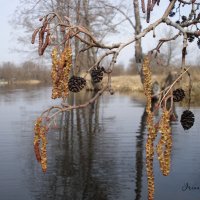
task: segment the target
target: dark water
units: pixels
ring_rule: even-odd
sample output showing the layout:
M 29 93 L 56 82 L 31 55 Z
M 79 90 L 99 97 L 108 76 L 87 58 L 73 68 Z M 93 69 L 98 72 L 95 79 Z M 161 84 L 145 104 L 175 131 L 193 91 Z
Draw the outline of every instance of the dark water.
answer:
M 106 95 L 102 96 L 98 102 L 88 108 L 67 113 L 61 117 L 59 128 L 55 127 L 49 131 L 47 152 L 48 156 L 48 169 L 46 174 L 43 174 L 40 167 L 35 159 L 33 148 L 33 129 L 34 121 L 44 109 L 60 102 L 50 100 L 50 88 L 46 87 L 36 87 L 23 89 L 18 88 L 0 88 L 0 120 L 1 124 L 0 133 L 0 200 L 34 200 L 38 199 L 75 200 L 143 200 L 147 199 L 147 183 L 145 167 L 145 145 L 146 133 L 144 109 L 145 104 L 129 96 L 116 94 L 113 96 Z M 155 183 L 156 187 L 155 200 L 200 200 L 200 139 L 199 126 L 200 108 L 193 108 L 192 110 L 196 117 L 196 123 L 189 132 L 185 132 L 177 121 L 173 123 L 173 137 L 172 166 L 170 175 L 166 178 L 160 173 L 158 163 L 155 158 Z M 93 95 L 91 92 L 81 96 L 78 101 L 75 97 L 76 102 L 81 102 Z M 179 116 L 183 109 L 178 107 L 176 110 Z

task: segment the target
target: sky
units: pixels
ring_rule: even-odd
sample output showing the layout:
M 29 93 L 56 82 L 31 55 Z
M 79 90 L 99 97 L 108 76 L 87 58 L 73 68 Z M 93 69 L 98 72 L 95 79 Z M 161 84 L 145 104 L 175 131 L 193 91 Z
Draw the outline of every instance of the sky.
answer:
M 11 53 L 11 49 L 15 47 L 17 45 L 17 41 L 13 40 L 14 36 L 14 31 L 10 24 L 9 25 L 9 20 L 11 19 L 13 14 L 15 10 L 17 5 L 19 4 L 19 0 L 0 0 L 0 6 L 1 4 L 0 11 L 1 26 L 0 49 L 0 63 L 9 61 L 18 63 L 21 61 L 18 53 L 17 55 L 15 52 Z
M 14 63 L 19 64 L 27 60 L 27 57 L 25 57 L 16 50 L 14 50 L 16 46 L 19 49 L 19 43 L 17 42 L 17 38 L 15 35 L 15 31 L 14 29 L 9 22 L 11 19 L 16 8 L 19 4 L 20 0 L 0 0 L 1 5 L 0 9 L 1 17 L 1 30 L 0 45 L 1 43 L 0 50 L 0 63 L 6 62 L 9 61 Z M 126 68 L 130 63 L 130 59 L 134 56 L 134 47 L 135 46 L 131 45 L 130 46 L 123 50 L 120 54 L 118 60 L 118 62 L 124 64 Z M 151 49 L 154 48 L 158 41 L 159 37 L 153 38 L 152 36 L 152 32 L 150 32 L 147 36 L 147 37 L 143 39 L 143 48 L 144 52 L 146 52 Z M 127 27 L 124 27 L 124 29 L 123 33 L 119 36 L 113 36 L 111 40 L 108 42 L 115 43 L 113 42 L 125 41 L 130 37 L 132 37 L 131 31 L 129 31 Z M 161 5 L 159 7 L 159 12 L 156 12 L 156 6 L 155 9 L 155 13 L 154 11 L 151 18 L 151 22 L 153 22 L 156 18 L 160 17 L 169 1 L 167 0 L 165 1 L 161 1 Z M 165 34 L 166 30 L 163 28 L 159 28 L 157 29 L 156 30 L 156 35 L 159 36 Z M 143 28 L 145 28 L 148 24 L 145 23 L 145 20 L 142 21 Z M 23 45 L 20 48 L 23 49 Z M 197 53 L 194 55 L 197 56 Z M 194 56 L 193 59 L 194 61 Z

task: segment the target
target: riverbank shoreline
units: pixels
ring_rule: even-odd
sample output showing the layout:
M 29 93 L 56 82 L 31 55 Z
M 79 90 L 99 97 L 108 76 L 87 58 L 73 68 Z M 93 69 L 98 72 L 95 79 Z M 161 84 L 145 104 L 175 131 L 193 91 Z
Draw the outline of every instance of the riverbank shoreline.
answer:
M 129 95 L 132 94 L 140 95 L 142 97 L 143 95 L 145 99 L 145 97 L 143 93 L 143 86 L 139 75 L 126 75 L 122 76 L 113 76 L 111 80 L 112 80 L 112 88 L 114 92 L 125 93 Z M 3 82 L 0 86 L 1 87 L 14 86 L 40 86 L 38 85 L 45 86 L 51 86 L 51 83 L 43 83 L 42 81 L 38 80 L 25 80 L 21 81 L 16 81 L 11 83 L 5 82 Z M 198 74 L 194 74 L 194 76 L 192 76 L 192 80 L 191 99 L 191 104 L 196 104 L 199 102 L 200 98 L 200 87 L 199 83 L 200 79 L 197 75 Z M 166 76 L 166 74 L 162 75 L 153 75 L 152 78 L 152 82 L 153 82 L 157 81 L 159 84 L 161 88 L 162 88 L 165 82 Z M 188 96 L 189 90 L 188 80 L 183 81 L 183 82 L 175 84 L 175 88 L 177 87 L 181 87 L 185 90 L 186 94 L 186 96 Z M 87 80 L 86 90 L 91 91 L 93 90 L 91 82 L 91 79 L 88 75 Z M 105 77 L 102 82 L 102 86 L 106 84 L 107 78 L 108 77 Z M 187 97 L 186 100 L 187 102 Z
M 23 80 L 19 81 L 12 81 L 14 82 L 2 81 L 0 82 L 0 86 L 15 85 L 24 85 L 28 84 L 29 85 L 33 85 L 42 84 L 42 81 L 38 80 Z

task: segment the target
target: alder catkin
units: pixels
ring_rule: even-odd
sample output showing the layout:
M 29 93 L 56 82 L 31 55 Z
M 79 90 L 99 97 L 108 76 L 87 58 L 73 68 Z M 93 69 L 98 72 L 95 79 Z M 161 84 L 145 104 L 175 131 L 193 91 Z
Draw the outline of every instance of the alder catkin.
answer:
M 150 65 L 150 61 L 148 56 L 147 55 L 144 59 L 142 67 L 144 78 L 144 82 L 143 84 L 144 88 L 144 92 L 146 96 L 147 100 L 146 109 L 147 117 L 147 121 L 148 133 L 146 145 L 146 169 L 147 173 L 148 193 L 148 200 L 153 200 L 154 198 L 155 187 L 154 180 L 153 166 L 154 150 L 154 143 L 157 133 L 157 131 L 154 125 L 153 114 L 151 110 L 151 103 L 152 99 L 151 97 L 152 85 L 151 74 Z
M 148 24 L 150 20 L 151 6 L 151 0 L 148 0 L 147 5 L 147 19 L 146 20 Z
M 146 12 L 145 7 L 145 2 L 146 1 L 142 0 L 141 1 L 142 12 L 145 13 Z
M 57 84 L 58 82 L 58 50 L 55 46 L 52 51 L 51 58 L 52 56 L 52 66 L 51 71 L 52 87 L 52 94 L 51 98 L 54 99 L 59 98 L 61 95 L 61 90 L 60 92 Z
M 50 43 L 50 32 L 48 31 L 46 35 L 45 41 L 41 49 L 41 54 L 42 56 L 44 52 L 47 47 Z
M 43 50 L 42 49 L 44 41 L 44 37 L 46 29 L 48 25 L 48 22 L 46 18 L 43 23 L 43 25 L 40 29 L 39 34 L 39 42 L 38 49 L 38 53 L 40 56 L 43 55 L 43 51 L 42 53 Z
M 41 165 L 43 172 L 46 172 L 47 168 L 47 152 L 46 147 L 47 143 L 46 134 L 46 129 L 47 131 L 46 127 L 41 127 L 40 134 L 41 139 L 42 143 L 41 152 Z
M 58 52 L 56 48 L 53 49 L 52 54 L 52 65 L 51 74 L 53 86 L 52 93 L 52 99 L 61 98 L 65 99 L 68 95 L 69 91 L 68 87 L 68 83 L 70 74 L 70 72 L 72 65 L 72 50 L 70 44 L 67 44 L 61 54 L 59 60 L 58 57 Z
M 39 31 L 39 27 L 37 30 L 36 28 L 32 35 L 32 38 L 31 43 L 34 44 L 35 43 L 35 39 Z
M 169 174 L 170 170 L 171 155 L 172 143 L 172 139 L 170 123 L 170 111 L 164 109 L 162 115 L 159 125 L 159 129 L 161 134 L 161 137 L 157 145 L 157 153 L 160 166 L 160 169 L 164 176 L 166 176 Z
M 39 163 L 41 162 L 40 149 L 40 128 L 42 120 L 41 118 L 38 118 L 35 124 L 34 130 L 35 134 L 34 139 L 33 145 L 34 143 L 34 150 L 36 158 Z
M 42 49 L 44 37 L 44 32 L 42 28 L 39 32 L 39 42 L 38 49 L 38 53 L 41 57 L 42 53 Z
M 36 157 L 37 160 L 41 165 L 43 172 L 46 172 L 47 166 L 47 155 L 46 150 L 47 138 L 46 140 L 47 127 L 43 125 L 42 124 L 42 119 L 40 116 L 36 121 L 34 129 L 35 134 L 34 141 L 34 150 Z M 41 143 L 41 149 L 40 146 L 40 141 Z
M 69 44 L 67 44 L 64 55 L 63 71 L 63 78 L 62 82 L 63 80 L 62 91 L 62 98 L 64 99 L 68 96 L 69 92 L 68 83 L 70 75 L 70 73 L 72 66 L 72 52 L 71 45 Z
M 157 1 L 158 0 L 152 0 L 151 7 L 151 11 L 153 11 L 153 9 Z

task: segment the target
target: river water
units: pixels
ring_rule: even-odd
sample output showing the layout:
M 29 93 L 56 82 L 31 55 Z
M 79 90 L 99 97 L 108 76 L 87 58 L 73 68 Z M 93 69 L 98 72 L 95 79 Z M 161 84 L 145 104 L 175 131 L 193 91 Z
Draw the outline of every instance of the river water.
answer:
M 85 109 L 75 111 L 64 114 L 58 122 L 57 126 L 52 127 L 48 134 L 48 143 L 47 147 L 48 161 L 48 168 L 46 173 L 44 174 L 36 160 L 33 150 L 34 122 L 41 112 L 52 105 L 59 105 L 59 100 L 54 101 L 50 99 L 51 88 L 47 87 L 11 88 L 0 87 L 0 123 L 1 121 L 0 134 L 0 200 L 35 200 L 40 199 L 44 200 L 48 199 L 57 200 L 147 200 L 147 182 L 145 164 L 145 143 L 147 134 L 145 124 L 144 102 L 136 99 L 130 95 L 115 94 L 111 96 L 108 93 L 100 97 L 99 101 Z M 161 174 L 157 159 L 155 159 L 154 167 L 155 177 L 155 200 L 200 200 L 200 144 L 199 121 L 200 109 L 196 107 L 191 109 L 195 115 L 196 122 L 192 128 L 188 131 L 184 131 L 178 121 L 172 123 L 173 137 L 173 142 L 171 170 L 170 175 L 165 177 Z M 81 94 L 79 99 L 76 97 L 72 99 L 77 103 L 81 103 L 93 95 L 92 93 Z M 176 111 L 179 117 L 184 108 L 177 107 Z

